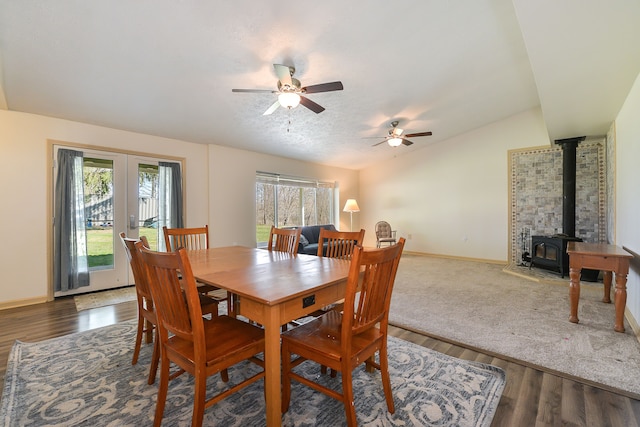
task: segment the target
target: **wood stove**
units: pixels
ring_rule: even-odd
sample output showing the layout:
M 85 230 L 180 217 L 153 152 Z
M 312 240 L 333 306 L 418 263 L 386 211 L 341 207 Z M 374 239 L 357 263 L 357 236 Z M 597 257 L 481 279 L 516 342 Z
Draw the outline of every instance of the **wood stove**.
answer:
M 568 241 L 582 241 L 582 239 L 563 235 L 555 235 L 551 236 L 532 236 L 531 250 L 531 258 L 530 267 L 536 267 L 545 269 L 559 273 L 563 278 L 569 273 L 569 258 L 566 250 Z
M 568 241 L 583 241 L 575 236 L 575 210 L 576 188 L 576 151 L 578 144 L 586 138 L 582 136 L 574 138 L 555 140 L 555 143 L 562 147 L 563 155 L 563 167 L 562 171 L 563 189 L 563 213 L 562 217 L 563 233 L 550 236 L 532 236 L 531 249 L 531 260 L 530 267 L 539 267 L 560 273 L 563 278 L 569 272 L 569 258 L 566 250 Z

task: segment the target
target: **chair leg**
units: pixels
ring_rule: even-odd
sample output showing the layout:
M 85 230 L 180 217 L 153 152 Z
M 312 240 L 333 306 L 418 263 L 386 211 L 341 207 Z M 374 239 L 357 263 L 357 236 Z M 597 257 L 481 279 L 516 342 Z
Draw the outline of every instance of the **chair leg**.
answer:
M 154 427 L 160 427 L 162 422 L 163 414 L 166 402 L 167 393 L 168 389 L 169 375 L 169 359 L 163 355 L 162 358 L 161 364 L 160 381 L 156 406 L 156 410 L 154 420 Z
M 205 406 L 206 396 L 206 377 L 205 370 L 203 367 L 201 374 L 199 375 L 196 373 L 195 380 L 195 391 L 193 412 L 192 421 L 192 427 L 201 427 L 203 423 L 203 418 Z M 196 371 L 197 373 L 198 369 L 196 366 Z
M 380 368 L 383 386 L 384 391 L 388 409 L 389 413 L 393 414 L 395 412 L 395 408 L 392 393 L 389 373 L 388 368 L 388 363 L 387 350 L 386 345 L 383 345 L 381 349 L 379 350 Z
M 232 293 L 228 292 L 227 297 L 227 313 L 229 317 L 237 318 L 237 313 L 235 305 L 235 299 Z
M 153 384 L 155 381 L 159 363 L 160 355 L 160 351 L 159 336 L 157 332 L 157 328 L 154 330 L 156 331 L 153 346 L 152 358 L 151 362 L 150 367 L 148 382 L 149 385 Z
M 373 355 L 366 361 L 365 366 L 365 371 L 369 373 L 373 373 L 375 370 L 374 364 L 375 360 L 375 355 Z
M 133 356 L 132 361 L 132 365 L 136 365 L 138 360 L 141 347 L 142 337 L 144 328 L 144 324 L 145 320 L 142 315 L 138 307 L 138 319 L 136 336 Z
M 288 345 L 283 343 L 281 352 L 282 368 L 282 385 L 281 408 L 281 412 L 286 413 L 289 409 L 291 394 L 291 379 L 290 375 L 291 367 L 291 354 L 289 351 Z
M 354 402 L 352 380 L 352 372 L 349 367 L 343 366 L 342 379 L 343 397 L 343 401 L 347 422 L 348 427 L 357 427 L 357 420 Z

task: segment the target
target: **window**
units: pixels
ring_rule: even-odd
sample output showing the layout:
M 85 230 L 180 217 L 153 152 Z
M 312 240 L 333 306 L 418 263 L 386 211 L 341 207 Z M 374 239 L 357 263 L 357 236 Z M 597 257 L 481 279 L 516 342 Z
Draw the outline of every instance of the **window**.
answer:
M 286 176 L 262 172 L 256 172 L 256 240 L 259 245 L 268 241 L 271 224 L 280 227 L 291 227 L 333 223 L 333 207 L 335 182 L 325 182 L 311 179 Z

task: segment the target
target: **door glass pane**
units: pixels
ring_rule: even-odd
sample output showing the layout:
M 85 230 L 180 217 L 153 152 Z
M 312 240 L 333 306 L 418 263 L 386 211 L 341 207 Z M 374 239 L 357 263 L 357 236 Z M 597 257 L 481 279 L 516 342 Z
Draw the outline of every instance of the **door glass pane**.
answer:
M 158 250 L 158 188 L 159 178 L 158 165 L 138 164 L 138 223 L 139 236 L 145 236 L 147 239 L 152 250 Z
M 83 163 L 83 171 L 85 202 L 85 216 L 87 223 L 87 249 L 89 258 L 88 262 L 90 270 L 112 269 L 114 264 L 113 231 L 114 212 L 113 205 L 113 160 L 90 158 L 85 157 Z

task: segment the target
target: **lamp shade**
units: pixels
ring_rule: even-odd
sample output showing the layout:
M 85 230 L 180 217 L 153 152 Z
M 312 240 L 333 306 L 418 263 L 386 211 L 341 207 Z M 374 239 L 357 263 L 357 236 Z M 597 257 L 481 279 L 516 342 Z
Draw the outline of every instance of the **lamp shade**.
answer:
M 356 200 L 354 199 L 348 199 L 345 204 L 343 211 L 346 212 L 359 212 L 360 210 Z
M 300 103 L 300 97 L 297 93 L 289 92 L 285 92 L 278 95 L 278 100 L 280 104 L 284 107 L 289 109 L 294 108 Z

